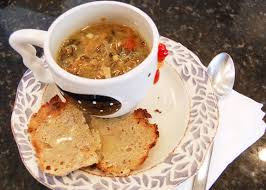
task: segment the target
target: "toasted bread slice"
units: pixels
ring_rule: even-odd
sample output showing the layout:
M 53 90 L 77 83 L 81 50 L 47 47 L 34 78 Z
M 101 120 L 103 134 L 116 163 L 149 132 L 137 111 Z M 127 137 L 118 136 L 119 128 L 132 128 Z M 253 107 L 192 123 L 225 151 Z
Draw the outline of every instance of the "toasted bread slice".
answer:
M 47 103 L 42 106 L 38 112 L 31 117 L 28 130 L 32 144 L 35 148 L 39 166 L 44 172 L 59 176 L 63 176 L 82 167 L 89 166 L 98 162 L 99 158 L 96 152 L 101 148 L 100 136 L 98 131 L 94 129 L 91 130 L 87 124 L 82 112 L 69 98 L 65 103 L 61 102 L 58 96 L 56 96 Z
M 156 143 L 159 133 L 156 124 L 150 124 L 148 120 L 151 116 L 146 110 L 142 109 L 137 109 L 133 114 L 129 114 L 120 118 L 106 119 L 92 118 L 91 123 L 91 129 L 99 130 L 101 138 L 102 147 L 100 151 L 101 158 L 97 166 L 97 167 L 108 175 L 119 176 L 126 176 L 130 174 L 130 172 L 136 169 L 144 162 L 148 155 L 149 151 Z

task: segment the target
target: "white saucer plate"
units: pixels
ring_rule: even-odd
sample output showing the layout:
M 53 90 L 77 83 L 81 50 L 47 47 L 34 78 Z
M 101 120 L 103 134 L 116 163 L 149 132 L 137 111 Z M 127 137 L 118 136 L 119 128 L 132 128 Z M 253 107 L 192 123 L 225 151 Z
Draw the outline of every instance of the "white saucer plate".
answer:
M 27 131 L 27 124 L 32 114 L 38 111 L 42 103 L 47 85 L 42 84 L 35 79 L 31 71 L 27 71 L 22 78 L 18 86 L 15 104 L 11 120 L 11 125 L 14 137 L 16 141 L 22 161 L 33 177 L 46 186 L 52 189 L 59 190 L 123 190 L 172 189 L 196 173 L 201 165 L 213 139 L 217 130 L 219 118 L 217 100 L 215 96 L 205 68 L 194 54 L 182 45 L 169 39 L 162 37 L 161 42 L 165 44 L 169 51 L 169 55 L 164 66 L 160 70 L 160 80 L 149 92 L 147 96 L 138 106 L 147 109 L 152 116 L 151 122 L 158 124 L 160 136 L 156 145 L 151 151 L 148 158 L 140 168 L 131 175 L 127 177 L 102 177 L 96 173 L 97 175 L 79 170 L 75 171 L 64 177 L 58 177 L 46 174 L 39 170 L 37 164 L 34 150 L 30 143 Z

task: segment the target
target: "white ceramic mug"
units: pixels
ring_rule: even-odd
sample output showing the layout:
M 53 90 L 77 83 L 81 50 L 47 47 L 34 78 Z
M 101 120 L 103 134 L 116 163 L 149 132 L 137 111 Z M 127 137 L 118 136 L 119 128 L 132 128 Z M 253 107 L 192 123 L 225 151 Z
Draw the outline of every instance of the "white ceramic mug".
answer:
M 62 90 L 83 100 L 89 97 L 92 106 L 99 111 L 99 115 L 106 117 L 116 117 L 129 112 L 144 98 L 148 90 L 152 87 L 155 74 L 157 67 L 157 56 L 159 40 L 159 34 L 157 28 L 152 20 L 146 13 L 135 7 L 124 3 L 108 1 L 99 1 L 80 5 L 71 9 L 60 16 L 54 21 L 47 31 L 31 29 L 25 29 L 14 32 L 9 39 L 10 45 L 22 56 L 24 64 L 33 71 L 35 77 L 42 82 L 47 83 L 55 83 Z M 147 58 L 139 65 L 130 71 L 120 76 L 108 79 L 90 79 L 77 76 L 70 73 L 61 68 L 55 61 L 55 57 L 59 47 L 68 36 L 91 23 L 99 22 L 101 18 L 106 18 L 107 21 L 125 24 L 137 30 L 146 41 L 151 51 Z M 45 68 L 42 60 L 36 56 L 36 51 L 33 45 L 44 48 L 44 56 L 49 68 Z M 116 109 L 109 112 L 101 109 L 98 105 L 102 105 L 108 103 L 111 109 L 115 102 L 119 104 Z M 92 97 L 96 98 L 94 101 Z M 102 104 L 98 102 L 100 100 Z

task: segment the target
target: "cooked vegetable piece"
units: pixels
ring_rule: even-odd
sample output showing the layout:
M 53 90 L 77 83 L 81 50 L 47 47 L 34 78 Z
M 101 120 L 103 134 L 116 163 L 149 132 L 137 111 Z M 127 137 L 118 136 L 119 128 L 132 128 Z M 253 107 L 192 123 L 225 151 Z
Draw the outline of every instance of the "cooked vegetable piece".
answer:
M 135 49 L 136 48 L 136 44 L 134 38 L 130 37 L 127 39 L 126 39 L 123 45 L 123 46 L 126 50 L 131 51 Z

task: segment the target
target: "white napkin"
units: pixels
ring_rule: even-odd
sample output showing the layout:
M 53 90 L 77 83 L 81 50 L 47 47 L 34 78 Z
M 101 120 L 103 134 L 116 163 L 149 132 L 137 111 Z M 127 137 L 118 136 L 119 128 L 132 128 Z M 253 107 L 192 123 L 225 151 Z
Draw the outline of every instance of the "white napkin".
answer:
M 209 189 L 229 164 L 240 154 L 246 149 L 258 140 L 265 132 L 266 125 L 262 119 L 265 114 L 261 109 L 263 105 L 233 90 L 230 94 L 221 100 L 219 100 L 219 116 L 220 114 L 219 126 L 214 142 L 214 146 L 208 178 L 207 189 Z M 175 190 L 191 190 L 193 177 L 192 177 L 186 181 L 178 186 Z

